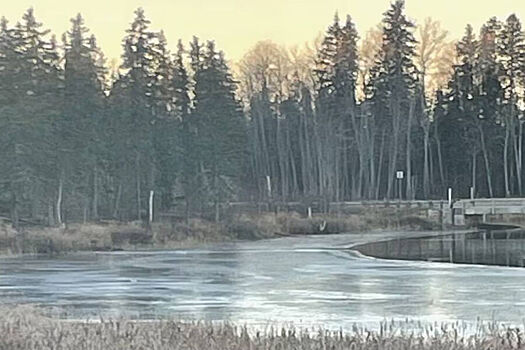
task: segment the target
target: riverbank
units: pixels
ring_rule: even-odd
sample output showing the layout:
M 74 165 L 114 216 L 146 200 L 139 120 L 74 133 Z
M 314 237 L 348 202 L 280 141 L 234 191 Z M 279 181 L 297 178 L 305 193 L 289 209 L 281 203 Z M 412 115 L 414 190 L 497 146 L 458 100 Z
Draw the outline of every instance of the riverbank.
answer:
M 0 254 L 6 255 L 21 254 L 51 254 L 80 251 L 112 251 L 146 249 L 172 249 L 193 247 L 205 244 L 243 240 L 254 240 L 299 235 L 333 234 L 353 232 L 359 233 L 377 230 L 422 231 L 440 230 L 441 226 L 418 215 L 415 211 L 390 209 L 378 210 L 367 210 L 361 214 L 343 215 L 316 215 L 310 218 L 306 218 L 294 212 L 274 214 L 267 213 L 246 215 L 237 215 L 218 223 L 199 219 L 192 219 L 187 222 L 156 222 L 147 228 L 140 222 L 123 223 L 114 221 L 80 224 L 76 223 L 61 227 L 24 227 L 18 232 L 14 230 L 6 223 L 0 225 Z
M 378 331 L 370 331 L 357 328 L 333 332 L 320 330 L 301 330 L 290 327 L 281 329 L 270 324 L 258 331 L 249 330 L 245 327 L 237 326 L 227 323 L 194 322 L 188 323 L 175 320 L 161 320 L 150 322 L 136 322 L 124 319 L 114 320 L 99 320 L 99 322 L 74 322 L 45 317 L 33 308 L 27 307 L 3 308 L 0 313 L 0 349 L 23 349 L 27 350 L 62 349 L 154 349 L 161 350 L 190 348 L 195 350 L 264 349 L 334 349 L 374 349 L 381 348 L 395 350 L 416 349 L 420 350 L 471 349 L 483 349 L 518 350 L 525 349 L 523 330 L 493 324 L 477 325 L 473 331 L 458 323 L 446 324 L 422 325 L 415 322 L 411 324 L 412 331 L 405 331 L 402 323 L 389 323 L 381 324 Z

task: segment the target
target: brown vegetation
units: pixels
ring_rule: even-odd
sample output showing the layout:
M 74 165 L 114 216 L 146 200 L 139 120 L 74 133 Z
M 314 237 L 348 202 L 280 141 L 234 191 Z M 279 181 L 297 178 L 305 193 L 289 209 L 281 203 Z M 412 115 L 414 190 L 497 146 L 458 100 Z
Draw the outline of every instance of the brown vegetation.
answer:
M 237 240 L 252 240 L 294 235 L 331 234 L 372 231 L 380 229 L 427 230 L 439 229 L 437 225 L 421 217 L 420 213 L 407 209 L 384 208 L 380 209 L 367 209 L 358 214 L 337 214 L 315 215 L 310 219 L 295 212 L 250 214 L 236 214 L 219 223 L 201 219 L 192 219 L 187 222 L 156 222 L 148 229 L 138 222 L 122 223 L 116 222 L 108 222 L 93 224 L 71 224 L 65 227 L 26 227 L 17 232 L 6 223 L 0 225 L 0 252 L 10 254 L 31 253 L 58 253 L 76 251 L 109 250 L 154 249 L 182 248 L 204 244 Z
M 0 310 L 0 349 L 16 350 L 75 349 L 192 349 L 196 350 L 263 349 L 334 349 L 388 349 L 395 350 L 416 349 L 420 350 L 431 349 L 439 350 L 452 349 L 462 350 L 473 349 L 525 349 L 523 342 L 523 332 L 519 329 L 488 326 L 468 335 L 459 324 L 421 326 L 415 331 L 403 332 L 393 324 L 383 324 L 379 333 L 355 329 L 349 333 L 324 331 L 320 330 L 314 334 L 292 328 L 286 329 L 271 328 L 261 332 L 249 332 L 246 328 L 238 327 L 225 323 L 215 323 L 199 322 L 187 323 L 171 320 L 147 322 L 135 322 L 128 320 L 101 320 L 95 323 L 73 322 L 48 318 L 41 315 L 33 308 L 19 307 Z

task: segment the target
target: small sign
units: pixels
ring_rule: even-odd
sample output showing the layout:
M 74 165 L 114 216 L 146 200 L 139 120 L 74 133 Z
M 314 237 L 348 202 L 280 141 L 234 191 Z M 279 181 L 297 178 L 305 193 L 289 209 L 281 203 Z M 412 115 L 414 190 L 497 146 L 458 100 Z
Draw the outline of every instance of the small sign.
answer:
M 404 174 L 403 171 L 397 171 L 396 176 L 397 179 L 402 179 L 404 178 Z

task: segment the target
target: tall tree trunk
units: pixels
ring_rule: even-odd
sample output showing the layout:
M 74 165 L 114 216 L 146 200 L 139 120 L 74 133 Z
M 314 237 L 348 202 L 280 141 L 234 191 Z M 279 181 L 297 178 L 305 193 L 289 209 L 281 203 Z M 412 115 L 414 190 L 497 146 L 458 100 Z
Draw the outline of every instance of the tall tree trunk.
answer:
M 429 176 L 430 178 L 429 171 L 429 129 L 427 124 L 424 129 L 424 153 L 423 176 L 423 185 L 424 199 L 429 199 L 430 197 L 430 181 Z
M 517 159 L 516 160 L 516 169 L 518 185 L 519 195 L 523 195 L 522 180 L 522 163 L 523 159 L 522 157 L 523 135 L 523 124 L 522 120 L 519 121 L 518 134 L 518 139 L 517 143 L 518 143 L 516 155 Z
M 56 207 L 57 223 L 58 225 L 62 225 L 63 221 L 62 214 L 62 209 L 63 193 L 64 171 L 62 171 L 60 177 L 59 176 L 58 193 Z
M 441 192 L 440 190 L 441 194 L 445 188 L 445 181 L 443 163 L 443 159 L 442 155 L 441 144 L 439 136 L 437 132 L 437 127 L 434 132 L 434 136 L 436 141 L 437 146 L 438 162 L 439 173 L 441 186 Z
M 95 164 L 93 171 L 93 191 L 92 212 L 92 219 L 94 220 L 98 220 L 98 205 L 99 199 L 98 178 L 98 170 L 96 165 Z
M 386 130 L 384 129 L 383 128 L 382 134 L 380 148 L 380 152 L 377 170 L 378 168 L 377 175 L 376 185 L 375 192 L 375 199 L 378 200 L 379 198 L 381 183 L 381 179 L 383 164 L 384 153 L 385 135 Z
M 140 157 L 138 153 L 136 154 L 135 167 L 136 191 L 136 202 L 137 216 L 137 220 L 141 221 L 141 214 L 142 210 L 141 203 L 141 190 L 140 161 Z
M 367 145 L 366 149 L 368 154 L 368 158 L 370 173 L 369 171 L 368 192 L 368 199 L 373 199 L 374 195 L 375 187 L 379 185 L 376 182 L 376 177 L 375 154 L 375 134 L 372 127 L 371 123 L 368 123 L 368 118 L 365 119 L 367 141 Z
M 220 220 L 220 196 L 218 186 L 217 162 L 215 159 L 214 159 L 213 169 L 212 174 L 212 186 L 214 198 L 214 219 L 217 224 Z
M 395 185 L 394 180 L 396 171 L 399 148 L 400 128 L 400 107 L 400 98 L 397 93 L 394 93 L 392 97 L 391 104 L 393 104 L 392 113 L 392 133 L 393 139 L 390 151 L 389 165 L 387 183 L 387 198 L 391 200 Z
M 11 201 L 12 199 L 11 208 L 11 219 L 13 230 L 14 228 L 17 232 L 19 229 L 19 215 L 18 198 L 15 189 L 12 194 L 12 196 Z
M 115 201 L 113 213 L 113 217 L 116 219 L 121 219 L 120 215 L 121 213 L 121 209 L 120 204 L 121 206 L 122 187 L 122 180 L 119 180 Z
M 48 226 L 55 226 L 56 222 L 55 221 L 54 207 L 53 202 L 54 201 L 50 200 L 48 202 Z
M 478 130 L 479 130 L 482 148 L 483 156 L 484 158 L 486 175 L 489 194 L 489 198 L 493 198 L 493 194 L 492 181 L 490 165 L 488 154 L 486 147 L 485 141 L 484 132 L 481 125 L 478 125 Z
M 509 128 L 510 128 L 509 122 L 510 122 L 509 117 L 507 121 L 507 122 L 505 126 L 505 130 L 504 151 L 503 155 L 504 171 L 504 179 L 505 193 L 505 197 L 510 197 L 509 176 L 509 171 L 508 173 L 509 168 L 508 163 L 508 154 L 509 144 L 510 132 Z
M 472 187 L 472 191 L 475 197 L 476 191 L 476 178 L 477 172 L 476 163 L 477 157 L 476 153 L 473 153 L 472 158 L 472 181 L 471 179 Z
M 413 195 L 412 180 L 412 166 L 411 143 L 411 132 L 412 120 L 414 112 L 414 104 L 413 100 L 411 100 L 409 109 L 409 113 L 407 126 L 406 145 L 406 200 L 412 199 Z
M 84 201 L 83 212 L 83 224 L 86 224 L 88 220 L 89 210 L 89 201 L 87 197 Z

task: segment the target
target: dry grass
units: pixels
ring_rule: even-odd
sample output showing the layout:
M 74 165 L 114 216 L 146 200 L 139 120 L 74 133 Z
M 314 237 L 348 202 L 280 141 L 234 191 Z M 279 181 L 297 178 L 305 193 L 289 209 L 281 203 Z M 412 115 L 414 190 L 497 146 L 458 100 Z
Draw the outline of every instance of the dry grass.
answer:
M 225 323 L 215 323 L 199 322 L 187 323 L 170 320 L 147 322 L 135 322 L 128 320 L 103 320 L 93 323 L 66 321 L 44 317 L 36 309 L 25 307 L 18 307 L 0 310 L 0 349 L 18 350 L 101 349 L 107 350 L 118 349 L 150 349 L 235 350 L 248 349 L 253 350 L 272 349 L 286 350 L 307 349 L 340 350 L 344 349 L 437 350 L 455 349 L 462 350 L 525 349 L 523 342 L 524 333 L 519 329 L 492 326 L 484 328 L 478 328 L 476 332 L 465 333 L 463 328 L 458 324 L 427 326 L 411 331 L 402 331 L 392 323 L 381 325 L 381 330 L 377 332 L 355 329 L 347 333 L 324 331 L 320 330 L 315 333 L 297 330 L 293 328 L 285 329 L 268 328 L 262 332 L 249 331 L 244 327 L 238 327 Z
M 380 210 L 376 209 L 369 209 L 360 214 L 342 215 L 315 215 L 311 218 L 304 217 L 295 212 L 248 214 L 241 214 L 230 217 L 219 223 L 198 219 L 191 219 L 188 224 L 181 222 L 155 222 L 150 230 L 146 230 L 139 221 L 130 223 L 108 222 L 96 224 L 71 224 L 63 228 L 26 228 L 17 234 L 7 223 L 0 223 L 0 254 L 41 253 L 50 254 L 77 251 L 102 250 L 125 250 L 154 248 L 161 249 L 186 248 L 204 244 L 237 240 L 251 240 L 291 235 L 333 234 L 370 231 L 378 229 L 429 230 L 436 229 L 435 225 L 413 212 L 385 208 Z
M 233 233 L 235 237 L 245 239 L 266 238 L 278 235 L 300 235 L 349 233 L 370 231 L 379 229 L 402 230 L 415 230 L 426 231 L 440 229 L 437 225 L 425 219 L 413 211 L 386 208 L 381 210 L 375 209 L 369 209 L 360 214 L 344 215 L 329 214 L 323 215 L 315 215 L 311 218 L 307 218 L 295 212 L 291 212 L 275 214 L 263 214 L 251 215 L 243 214 L 232 218 L 227 226 L 229 232 Z

